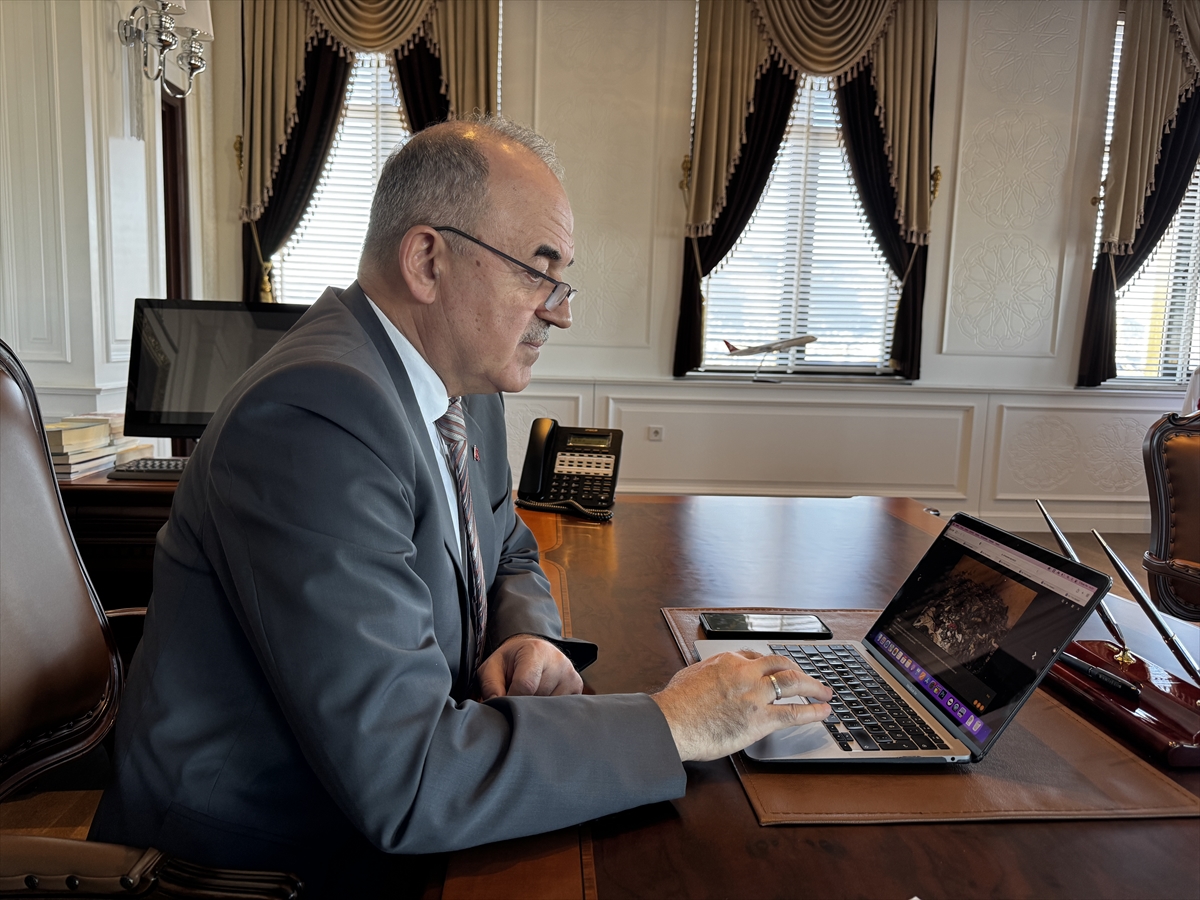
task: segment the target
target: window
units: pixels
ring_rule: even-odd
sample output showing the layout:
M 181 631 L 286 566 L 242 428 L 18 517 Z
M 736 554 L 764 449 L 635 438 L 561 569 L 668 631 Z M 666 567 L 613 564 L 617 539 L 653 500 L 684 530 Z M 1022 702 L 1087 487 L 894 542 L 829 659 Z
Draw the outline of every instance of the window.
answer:
M 757 366 L 757 358 L 729 357 L 724 339 L 740 347 L 776 341 L 808 333 L 818 336 L 817 342 L 764 356 L 762 371 L 785 373 L 820 370 L 888 372 L 892 329 L 900 285 L 881 254 L 864 215 L 840 138 L 834 90 L 828 79 L 808 78 L 800 87 L 769 183 L 751 220 L 733 249 L 705 280 L 706 313 L 704 371 L 723 371 Z
M 282 249 L 272 257 L 275 297 L 280 302 L 312 304 L 329 285 L 343 287 L 355 280 L 376 182 L 390 152 L 409 138 L 393 74 L 385 54 L 357 54 L 347 93 L 347 99 L 335 141 L 313 197 L 297 229 Z
M 1200 362 L 1200 317 L 1197 313 L 1197 297 L 1200 278 L 1200 169 L 1198 165 L 1178 211 L 1150 256 L 1134 276 L 1116 295 L 1117 336 L 1116 345 L 1117 380 L 1148 380 L 1170 384 L 1183 384 Z M 1120 20 L 1117 29 L 1111 78 L 1102 177 L 1107 178 L 1124 23 Z M 1097 258 L 1099 249 L 1099 225 L 1104 214 L 1101 202 L 1097 224 Z

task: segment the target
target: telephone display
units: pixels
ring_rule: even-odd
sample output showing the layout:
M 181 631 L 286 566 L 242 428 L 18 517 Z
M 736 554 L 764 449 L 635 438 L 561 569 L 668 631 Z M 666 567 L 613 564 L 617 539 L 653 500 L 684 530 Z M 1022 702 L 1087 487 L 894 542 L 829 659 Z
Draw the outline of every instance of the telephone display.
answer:
M 532 422 L 528 447 L 518 490 L 518 501 L 566 507 L 569 501 L 590 510 L 609 510 L 613 505 L 622 437 L 621 430 L 563 427 L 551 418 L 538 418 Z

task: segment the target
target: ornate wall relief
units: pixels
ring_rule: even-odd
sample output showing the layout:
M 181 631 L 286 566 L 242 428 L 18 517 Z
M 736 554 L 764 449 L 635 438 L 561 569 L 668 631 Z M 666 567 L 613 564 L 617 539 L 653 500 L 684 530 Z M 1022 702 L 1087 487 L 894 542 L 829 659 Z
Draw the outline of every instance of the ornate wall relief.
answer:
M 988 3 L 974 21 L 971 55 L 983 86 L 1006 102 L 1037 103 L 1062 90 L 1069 82 L 1075 67 L 1079 34 L 1076 12 L 1073 5 L 1049 2 L 1013 2 Z
M 1084 466 L 1089 479 L 1102 490 L 1108 493 L 1115 493 L 1129 490 L 1145 482 L 1145 472 L 1142 455 L 1142 445 L 1147 429 L 1145 423 L 1131 418 L 1116 418 L 1099 427 L 1092 437 L 1084 454 Z
M 1051 318 L 1056 293 L 1057 273 L 1047 253 L 1024 234 L 998 233 L 968 249 L 956 268 L 953 281 L 954 301 L 952 312 L 957 329 L 981 350 L 1004 351 L 1020 349 L 1036 337 Z
M 1047 491 L 1065 483 L 1074 471 L 1079 452 L 1079 440 L 1074 429 L 1060 416 L 1040 415 L 1027 422 L 1010 440 L 1004 460 L 1011 476 L 1021 486 L 1031 491 Z
M 1028 110 L 1007 109 L 980 122 L 975 128 L 963 154 L 963 178 L 967 200 L 973 212 L 994 227 L 1004 229 L 1024 229 L 1048 215 L 1054 207 L 1060 189 L 1065 150 L 1058 128 L 1038 113 Z

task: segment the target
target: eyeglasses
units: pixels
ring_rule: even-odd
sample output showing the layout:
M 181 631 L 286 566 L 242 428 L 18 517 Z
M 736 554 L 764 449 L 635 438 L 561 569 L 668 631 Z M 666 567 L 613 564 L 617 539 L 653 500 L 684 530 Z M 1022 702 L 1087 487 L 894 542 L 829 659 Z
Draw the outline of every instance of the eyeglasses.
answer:
M 548 298 L 543 303 L 544 309 L 553 310 L 565 300 L 569 301 L 574 299 L 578 292 L 567 283 L 558 281 L 530 266 L 512 257 L 455 227 L 447 226 L 433 226 L 434 230 L 441 232 L 449 232 L 466 239 L 482 247 L 507 261 L 516 265 L 531 274 L 547 282 L 553 286 Z

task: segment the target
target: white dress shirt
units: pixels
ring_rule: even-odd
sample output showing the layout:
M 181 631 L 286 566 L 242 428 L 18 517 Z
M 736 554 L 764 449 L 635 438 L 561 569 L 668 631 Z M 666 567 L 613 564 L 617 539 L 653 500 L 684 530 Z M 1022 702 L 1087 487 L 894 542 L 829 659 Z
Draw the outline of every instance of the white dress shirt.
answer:
M 444 384 L 438 375 L 408 340 L 368 296 L 368 302 L 378 317 L 399 355 L 410 380 L 431 441 L 435 450 L 440 474 L 454 526 L 458 547 L 460 563 L 462 559 L 462 537 L 458 504 L 458 496 L 451 472 L 447 450 L 436 426 L 436 421 L 449 410 L 449 396 Z

